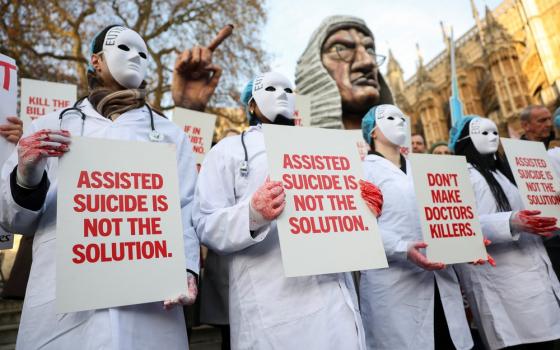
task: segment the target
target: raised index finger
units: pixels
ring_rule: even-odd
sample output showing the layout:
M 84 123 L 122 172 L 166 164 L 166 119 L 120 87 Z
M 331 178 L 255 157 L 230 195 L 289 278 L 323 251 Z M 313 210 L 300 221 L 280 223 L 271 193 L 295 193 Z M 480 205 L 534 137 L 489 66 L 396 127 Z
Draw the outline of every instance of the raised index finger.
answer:
M 234 27 L 232 24 L 227 24 L 229 25 L 224 26 L 217 35 L 208 46 L 209 51 L 214 51 L 226 38 L 230 36 L 232 32 Z

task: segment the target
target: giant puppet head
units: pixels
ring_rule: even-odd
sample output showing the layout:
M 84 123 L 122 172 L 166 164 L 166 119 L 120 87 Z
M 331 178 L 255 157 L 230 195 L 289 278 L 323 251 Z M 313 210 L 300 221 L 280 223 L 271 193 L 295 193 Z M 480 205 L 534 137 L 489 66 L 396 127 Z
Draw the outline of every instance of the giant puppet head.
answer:
M 137 32 L 123 26 L 113 25 L 106 28 L 96 35 L 92 43 L 90 50 L 90 54 L 102 54 L 106 62 L 109 71 L 113 79 L 121 86 L 128 89 L 134 89 L 139 88 L 145 78 L 148 64 L 147 48 L 144 41 Z M 90 66 L 90 71 L 94 68 Z
M 295 97 L 292 84 L 286 77 L 279 73 L 275 72 L 268 72 L 258 76 L 247 84 L 242 94 L 241 99 L 247 110 L 247 114 L 251 124 L 254 124 L 264 117 L 271 123 L 282 124 L 293 124 L 293 116 L 295 108 Z
M 393 104 L 393 99 L 391 93 L 379 69 L 382 60 L 381 56 L 376 55 L 374 38 L 372 33 L 363 20 L 349 16 L 332 16 L 325 19 L 312 35 L 307 47 L 299 59 L 296 69 L 296 86 L 300 94 L 311 96 L 311 126 L 344 129 L 343 119 L 353 116 L 364 116 L 371 107 L 382 104 Z
M 372 145 L 372 135 L 374 130 L 378 128 L 389 142 L 396 146 L 402 146 L 406 139 L 406 134 L 407 130 L 406 125 L 407 120 L 400 109 L 393 105 L 384 104 L 371 108 L 362 120 L 362 133 L 364 138 L 369 145 Z

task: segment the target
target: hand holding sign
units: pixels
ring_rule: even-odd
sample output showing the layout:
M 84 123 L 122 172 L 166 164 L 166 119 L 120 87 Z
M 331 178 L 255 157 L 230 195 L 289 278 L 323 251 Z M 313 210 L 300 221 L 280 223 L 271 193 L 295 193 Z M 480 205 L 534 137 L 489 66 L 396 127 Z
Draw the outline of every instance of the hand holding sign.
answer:
M 446 265 L 442 263 L 438 263 L 429 261 L 425 255 L 421 253 L 419 249 L 425 248 L 429 245 L 424 242 L 412 242 L 409 246 L 407 253 L 408 260 L 409 260 L 418 266 L 424 269 L 429 271 L 445 269 Z
M 382 193 L 377 186 L 367 181 L 361 180 L 359 181 L 361 196 L 365 201 L 368 207 L 373 213 L 376 217 L 376 218 L 380 216 L 383 203 L 383 197 Z
M 8 123 L 0 125 L 0 135 L 4 137 L 8 141 L 12 143 L 17 144 L 23 133 L 23 124 L 22 120 L 14 116 L 10 116 L 6 118 Z
M 69 149 L 70 139 L 70 133 L 65 130 L 57 130 L 43 129 L 20 140 L 18 147 L 18 165 L 17 178 L 19 183 L 27 187 L 33 187 L 39 184 L 42 178 L 48 157 L 59 157 L 66 153 Z
M 497 266 L 495 261 L 491 255 L 489 254 L 487 254 L 487 260 L 482 259 L 479 259 L 471 263 L 471 264 L 476 265 L 484 265 L 486 261 L 492 266 L 495 267 Z M 484 238 L 483 242 L 484 242 L 485 247 L 489 246 L 491 243 L 492 242 L 488 239 Z
M 553 232 L 560 229 L 556 226 L 557 222 L 557 218 L 538 216 L 542 213 L 538 210 L 522 210 L 512 213 L 510 220 L 510 225 L 513 232 L 526 232 L 546 237 L 552 236 Z
M 206 47 L 195 46 L 191 49 L 187 49 L 180 54 L 176 61 L 174 71 L 171 91 L 175 105 L 186 108 L 200 111 L 204 110 L 209 100 L 213 94 L 218 84 L 222 72 L 222 68 L 212 63 L 212 55 L 214 51 L 226 38 L 230 36 L 233 30 L 233 25 L 229 24 L 222 29 L 210 44 Z
M 196 300 L 198 293 L 198 289 L 196 277 L 190 272 L 187 272 L 187 294 L 180 294 L 176 299 L 165 300 L 163 306 L 165 310 L 171 310 L 174 306 L 183 305 L 193 305 Z
M 267 181 L 253 194 L 250 204 L 250 226 L 251 230 L 255 230 L 263 226 L 267 223 L 277 218 L 285 207 L 285 200 L 286 196 L 281 181 L 270 181 L 267 177 Z

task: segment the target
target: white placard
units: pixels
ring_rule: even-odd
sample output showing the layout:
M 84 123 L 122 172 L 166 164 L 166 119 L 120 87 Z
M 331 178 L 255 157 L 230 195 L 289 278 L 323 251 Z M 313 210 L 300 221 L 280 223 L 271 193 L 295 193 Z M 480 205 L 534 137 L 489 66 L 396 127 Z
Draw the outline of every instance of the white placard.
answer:
M 210 150 L 215 129 L 216 115 L 177 107 L 173 110 L 173 122 L 177 125 L 189 136 L 195 158 L 197 164 L 202 164 L 205 154 Z
M 21 117 L 24 123 L 24 128 L 37 118 L 54 111 L 72 107 L 77 98 L 77 89 L 76 85 L 50 82 L 28 79 L 21 79 Z
M 346 132 L 353 141 L 355 144 L 358 150 L 361 161 L 362 160 L 366 157 L 371 148 L 370 147 L 364 139 L 363 136 L 362 130 L 358 129 L 354 129 L 352 130 L 346 130 Z
M 483 240 L 483 235 L 477 214 L 474 193 L 468 172 L 466 160 L 464 156 L 433 155 L 422 154 L 409 154 L 411 165 L 417 203 L 420 214 L 421 224 L 424 242 L 428 244 L 426 251 L 427 258 L 433 262 L 441 262 L 448 264 L 470 262 L 480 259 L 486 260 L 487 255 Z
M 14 241 L 14 237 L 12 233 L 8 233 L 4 232 L 0 227 L 0 250 L 12 249 L 13 247 Z
M 316 128 L 294 127 L 264 124 L 263 128 L 271 180 L 282 181 L 286 192 L 286 207 L 277 220 L 277 224 L 285 275 L 288 277 L 331 273 L 388 267 L 387 261 L 375 218 L 361 197 L 358 181 L 363 178 L 363 168 L 354 140 L 348 137 L 348 131 Z
M 15 60 L 0 53 L 0 124 L 5 124 L 7 116 L 17 116 L 17 69 Z M 6 140 L 4 137 L 0 136 L 0 170 L 5 160 L 10 156 L 14 148 L 14 145 Z
M 294 118 L 295 126 L 299 126 L 308 127 L 311 125 L 310 115 L 311 111 L 311 97 L 303 95 L 297 94 L 295 96 L 295 103 Z
M 514 176 L 517 186 L 522 198 L 525 209 L 532 210 L 540 210 L 542 216 L 550 217 L 554 217 L 560 220 L 560 180 L 552 167 L 552 163 L 548 155 L 542 142 L 538 142 L 505 138 L 500 138 Z
M 165 300 L 185 293 L 186 283 L 185 257 L 176 159 L 175 144 L 109 140 L 73 137 L 70 151 L 60 159 L 58 173 L 57 216 L 57 255 L 56 306 L 59 313 L 119 306 Z

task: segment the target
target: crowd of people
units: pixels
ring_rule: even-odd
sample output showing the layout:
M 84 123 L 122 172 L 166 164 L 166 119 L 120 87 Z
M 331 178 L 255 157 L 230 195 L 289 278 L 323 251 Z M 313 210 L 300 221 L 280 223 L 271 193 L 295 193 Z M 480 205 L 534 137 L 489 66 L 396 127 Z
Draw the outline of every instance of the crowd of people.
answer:
M 61 122 L 58 111 L 39 118 L 24 132 L 19 118 L 11 117 L 0 128 L 0 135 L 18 146 L 0 172 L 0 228 L 33 237 L 33 259 L 17 341 L 17 349 L 188 349 L 188 339 L 182 305 L 193 305 L 201 288 L 201 321 L 221 327 L 224 349 L 466 349 L 477 347 L 492 349 L 555 349 L 560 339 L 559 227 L 555 218 L 542 216 L 539 211 L 525 210 L 511 170 L 500 149 L 497 124 L 482 116 L 467 116 L 451 127 L 449 141 L 432 144 L 429 153 L 465 155 L 489 259 L 448 266 L 425 256 L 410 163 L 400 152 L 406 136 L 406 116 L 393 102 L 392 94 L 378 68 L 385 58 L 376 53 L 374 35 L 362 19 L 348 16 L 333 16 L 325 19 L 313 34 L 296 67 L 295 86 L 285 76 L 271 71 L 260 74 L 249 82 L 240 97 L 251 126 L 242 133 L 225 137 L 208 152 L 198 174 L 189 140 L 182 130 L 149 106 L 145 90 L 149 55 L 144 40 L 133 30 L 117 25 L 107 26 L 92 39 L 88 72 L 88 95 L 75 104 L 85 116 L 70 116 Z M 56 239 L 56 220 L 58 159 L 72 148 L 72 135 L 111 139 L 175 143 L 186 261 L 185 293 L 164 301 L 57 315 L 55 307 Z M 311 126 L 360 130 L 371 150 L 363 161 L 364 177 L 362 196 L 376 217 L 390 267 L 382 269 L 285 278 L 276 221 L 287 203 L 282 182 L 270 181 L 262 124 L 292 125 L 296 92 L 311 97 Z M 224 36 L 207 46 L 186 49 L 175 63 L 171 93 L 176 106 L 204 111 L 219 81 L 222 68 L 212 63 L 212 54 Z M 549 147 L 554 137 L 553 116 L 545 106 L 529 106 L 520 114 L 525 139 L 542 142 Z M 413 152 L 426 153 L 426 143 L 420 133 L 411 136 Z M 560 174 L 560 148 L 551 148 L 549 154 Z M 200 245 L 208 249 L 201 274 Z M 557 129 L 560 122 L 560 110 L 554 115 Z M 465 298 L 473 319 L 465 312 Z

